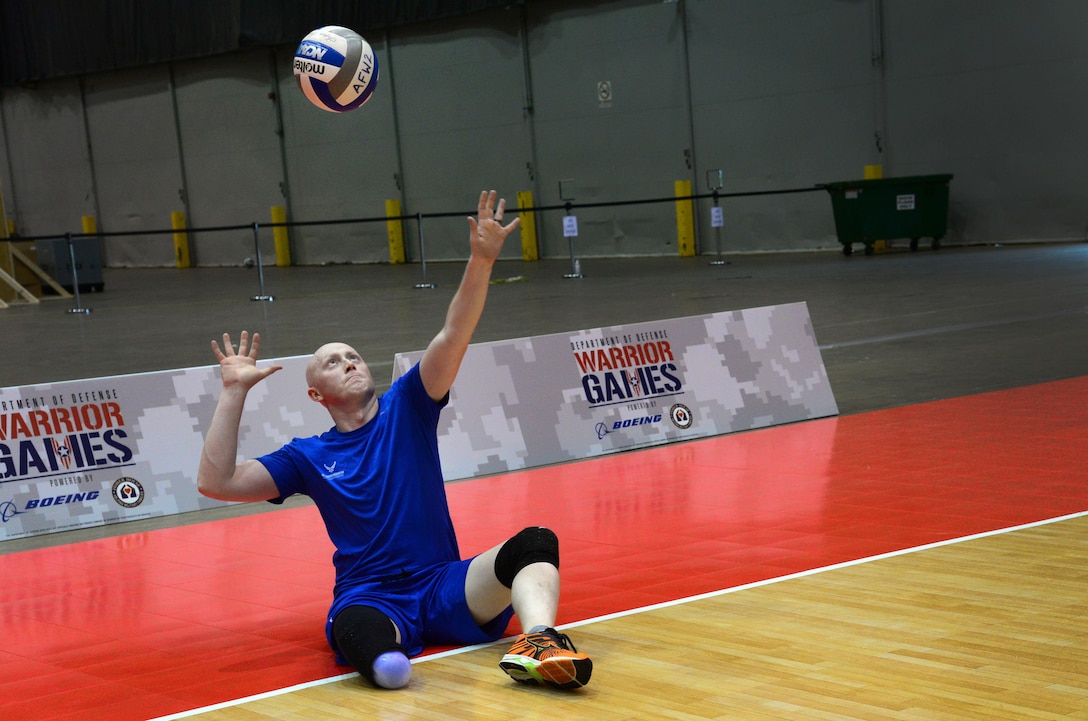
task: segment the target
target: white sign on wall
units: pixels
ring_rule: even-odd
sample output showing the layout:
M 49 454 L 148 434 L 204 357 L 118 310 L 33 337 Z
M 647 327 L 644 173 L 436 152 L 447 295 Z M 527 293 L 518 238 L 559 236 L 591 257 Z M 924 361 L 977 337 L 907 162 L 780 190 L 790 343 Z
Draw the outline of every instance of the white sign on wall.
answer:
M 613 89 L 611 81 L 607 80 L 597 81 L 597 99 L 600 108 L 611 108 L 613 99 Z

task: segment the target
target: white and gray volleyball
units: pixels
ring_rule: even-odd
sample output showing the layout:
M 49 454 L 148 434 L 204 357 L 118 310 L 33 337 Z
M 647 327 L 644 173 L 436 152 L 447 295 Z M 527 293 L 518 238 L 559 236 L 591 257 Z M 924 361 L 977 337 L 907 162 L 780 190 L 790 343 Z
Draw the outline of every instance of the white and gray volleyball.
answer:
M 377 58 L 369 43 L 357 33 L 348 28 L 340 26 L 326 26 L 308 33 L 296 49 L 294 61 L 294 74 L 301 90 L 309 101 L 318 107 L 331 112 L 346 112 L 360 107 L 371 97 L 377 85 L 379 72 Z

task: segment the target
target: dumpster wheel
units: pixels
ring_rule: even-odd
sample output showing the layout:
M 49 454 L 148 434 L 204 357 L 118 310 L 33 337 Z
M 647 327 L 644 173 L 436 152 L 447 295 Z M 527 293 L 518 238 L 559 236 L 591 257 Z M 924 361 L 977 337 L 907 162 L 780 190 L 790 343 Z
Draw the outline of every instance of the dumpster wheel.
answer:
M 852 244 L 848 243 L 844 243 L 842 249 L 843 255 L 848 257 L 851 256 L 853 251 Z
M 911 238 L 910 245 L 910 251 L 915 253 L 918 249 L 920 239 L 915 237 L 916 238 Z

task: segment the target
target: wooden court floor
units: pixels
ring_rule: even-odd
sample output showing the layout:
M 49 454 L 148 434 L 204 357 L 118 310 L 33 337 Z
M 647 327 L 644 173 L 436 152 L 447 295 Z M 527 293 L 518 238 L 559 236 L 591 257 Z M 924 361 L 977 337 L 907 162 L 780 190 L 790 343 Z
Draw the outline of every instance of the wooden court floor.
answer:
M 330 549 L 317 514 L 310 506 L 1 555 L 0 718 L 51 720 L 193 718 L 204 720 L 513 718 L 670 719 L 1088 719 L 1088 473 L 1088 377 L 1035 386 L 785 426 L 453 484 L 447 487 L 464 554 L 480 551 L 529 523 L 549 524 L 562 537 L 564 597 L 559 623 L 596 662 L 592 684 L 567 693 L 518 687 L 496 668 L 505 645 L 468 649 L 434 649 L 417 661 L 409 688 L 394 692 L 371 690 L 332 662 L 321 632 L 331 584 Z

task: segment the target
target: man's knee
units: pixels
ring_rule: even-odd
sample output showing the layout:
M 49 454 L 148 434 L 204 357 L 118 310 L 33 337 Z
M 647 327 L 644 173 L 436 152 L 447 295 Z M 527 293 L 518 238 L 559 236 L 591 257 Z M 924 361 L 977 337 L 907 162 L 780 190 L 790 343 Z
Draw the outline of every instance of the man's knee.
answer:
M 333 623 L 333 635 L 340 653 L 372 684 L 386 688 L 398 688 L 406 684 L 411 674 L 411 667 L 404 649 L 396 640 L 397 630 L 391 619 L 377 609 L 367 606 L 349 606 L 338 613 Z
M 542 527 L 530 527 L 524 529 L 510 539 L 500 548 L 495 560 L 495 575 L 505 587 L 510 588 L 516 575 L 525 567 L 534 563 L 543 562 L 549 563 L 559 569 L 559 548 L 557 535 L 549 529 Z

